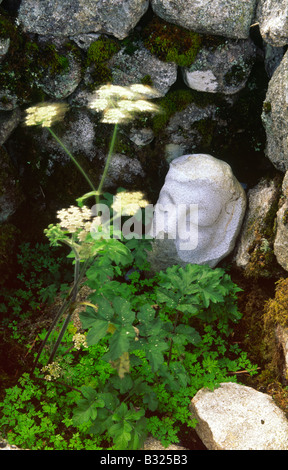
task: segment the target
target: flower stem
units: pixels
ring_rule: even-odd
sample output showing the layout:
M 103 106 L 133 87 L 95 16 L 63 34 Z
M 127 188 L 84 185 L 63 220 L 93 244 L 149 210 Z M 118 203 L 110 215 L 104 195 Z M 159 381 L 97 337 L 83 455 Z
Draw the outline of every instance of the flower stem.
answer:
M 85 172 L 77 161 L 73 156 L 71 153 L 63 143 L 58 137 L 52 130 L 50 127 L 47 127 L 48 130 L 54 138 L 56 140 L 66 153 L 71 159 L 77 167 L 84 177 L 93 191 L 96 191 L 96 189 L 91 181 Z
M 104 182 L 108 172 L 110 162 L 113 152 L 115 144 L 116 137 L 118 128 L 118 124 L 115 124 L 112 137 L 111 139 L 109 151 L 105 165 L 104 170 L 102 175 L 101 180 L 98 187 L 97 194 L 97 202 L 99 202 L 99 196 L 101 193 Z

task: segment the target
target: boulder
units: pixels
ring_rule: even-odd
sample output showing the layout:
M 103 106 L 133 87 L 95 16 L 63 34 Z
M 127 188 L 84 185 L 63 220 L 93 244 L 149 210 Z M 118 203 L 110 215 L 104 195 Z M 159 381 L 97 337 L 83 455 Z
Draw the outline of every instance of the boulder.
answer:
M 219 35 L 228 38 L 244 39 L 249 37 L 250 26 L 252 22 L 256 5 L 256 0 L 243 1 L 235 0 L 214 0 L 213 2 L 205 0 L 177 0 L 177 3 L 173 0 L 151 0 L 151 4 L 154 11 L 157 15 L 168 22 L 176 24 L 193 31 L 205 34 Z
M 274 243 L 274 253 L 276 257 L 277 261 L 282 267 L 284 269 L 288 272 L 288 171 L 287 171 L 283 180 L 282 187 L 282 196 L 281 205 L 277 213 L 276 235 Z
M 12 133 L 15 128 L 19 125 L 22 119 L 22 114 L 19 108 L 17 108 L 12 111 L 4 111 L 0 112 L 0 145 L 3 145 L 4 143 L 9 137 Z
M 191 66 L 182 68 L 183 78 L 188 87 L 200 91 L 215 93 L 233 94 L 238 92 L 245 87 L 253 65 L 256 53 L 256 49 L 254 44 L 250 39 L 236 41 L 226 40 L 217 47 L 203 47 L 197 55 L 195 60 Z
M 165 137 L 168 146 L 172 146 L 172 154 L 178 157 L 199 148 L 199 146 L 203 147 L 206 143 L 210 141 L 213 134 L 216 124 L 220 126 L 220 119 L 217 120 L 217 106 L 214 104 L 199 105 L 193 102 L 184 107 L 186 108 L 173 114 L 165 128 Z M 168 158 L 171 159 L 171 147 L 167 147 L 166 150 Z M 182 153 L 178 153 L 182 150 Z
M 85 33 L 90 33 L 94 32 L 105 33 L 112 35 L 119 39 L 124 39 L 135 26 L 146 12 L 149 5 L 149 0 L 127 0 L 123 1 L 115 0 L 72 0 L 68 2 L 63 2 L 63 0 L 22 0 L 18 14 L 18 19 L 24 31 L 44 35 L 52 34 L 58 36 L 76 36 Z
M 261 117 L 266 134 L 266 155 L 277 169 L 284 172 L 288 169 L 288 136 L 287 132 L 288 112 L 287 104 L 288 90 L 288 83 L 287 79 L 288 71 L 288 51 L 287 51 L 278 67 L 275 71 L 268 85 L 268 88 L 263 106 L 263 109 Z
M 288 5 L 287 0 L 260 0 L 257 7 L 257 18 L 259 23 L 260 33 L 265 42 L 269 43 L 273 46 L 279 47 L 284 46 L 288 44 Z
M 280 64 L 286 51 L 284 46 L 282 47 L 275 47 L 267 43 L 263 43 L 264 55 L 264 60 L 265 70 L 269 79 L 270 79 L 277 68 Z
M 142 128 L 138 129 L 133 127 L 130 131 L 129 138 L 136 146 L 141 147 L 145 146 L 149 144 L 153 141 L 154 137 L 154 133 L 152 129 L 150 128 Z
M 246 198 L 244 190 L 233 174 L 229 165 L 225 162 L 205 154 L 194 154 L 190 155 L 184 155 L 172 161 L 154 211 L 153 224 L 150 233 L 154 238 L 152 251 L 149 256 L 152 267 L 155 271 L 165 269 L 175 263 L 184 266 L 188 263 L 195 264 L 205 264 L 214 267 L 233 250 L 242 222 L 246 206 Z
M 196 431 L 208 450 L 288 450 L 288 422 L 283 411 L 278 407 L 270 396 L 245 385 L 229 382 L 223 383 L 213 391 L 209 389 L 201 389 L 193 398 L 191 404 L 191 418 L 197 420 Z
M 123 86 L 131 85 L 137 83 L 142 83 L 144 77 L 148 77 L 154 89 L 159 92 L 159 97 L 165 95 L 177 79 L 177 65 L 174 63 L 167 63 L 160 60 L 140 44 L 139 47 L 131 54 L 126 53 L 124 48 L 122 49 L 112 57 L 108 64 L 111 69 L 113 80 L 113 84 Z
M 279 182 L 275 179 L 268 180 L 263 178 L 255 187 L 249 190 L 247 196 L 248 204 L 246 213 L 235 252 L 235 261 L 237 266 L 245 270 L 247 274 L 251 274 L 256 269 L 258 274 L 258 268 L 261 269 L 261 275 L 265 274 L 266 263 L 262 264 L 261 260 L 268 252 L 272 253 L 274 238 L 271 240 L 268 232 L 274 233 L 272 229 L 274 225 L 278 205 L 279 193 Z
M 10 38 L 0 38 L 0 63 L 1 61 L 7 53 L 9 49 L 10 43 Z
M 60 42 L 57 47 L 57 53 L 61 54 L 62 58 L 65 62 L 60 72 L 53 72 L 49 67 L 46 74 L 41 74 L 37 81 L 37 86 L 43 90 L 50 98 L 59 100 L 64 99 L 71 95 L 76 89 L 80 83 L 82 78 L 82 67 L 81 62 L 77 56 L 71 51 L 67 52 L 62 46 Z
M 112 157 L 110 163 L 108 172 L 104 184 L 104 189 L 122 187 L 128 188 L 138 179 L 142 180 L 145 176 L 143 169 L 139 161 L 135 158 L 131 158 L 125 155 L 116 153 Z

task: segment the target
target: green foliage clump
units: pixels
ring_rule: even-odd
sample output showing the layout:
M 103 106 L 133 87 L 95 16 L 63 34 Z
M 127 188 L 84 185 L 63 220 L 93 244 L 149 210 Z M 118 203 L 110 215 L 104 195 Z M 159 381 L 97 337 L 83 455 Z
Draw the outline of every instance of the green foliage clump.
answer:
M 168 62 L 174 62 L 180 66 L 190 66 L 194 61 L 202 43 L 202 39 L 200 35 L 196 33 L 175 25 L 168 23 L 161 19 L 155 17 L 143 30 L 144 42 L 145 47 L 153 54 L 154 54 L 161 60 Z
M 267 328 L 278 324 L 284 327 L 288 327 L 288 278 L 284 279 L 281 279 L 276 282 L 276 286 L 275 297 L 267 302 L 265 306 L 264 317 L 264 322 Z
M 111 71 L 107 65 L 107 63 L 112 56 L 119 51 L 120 47 L 117 41 L 111 38 L 102 37 L 95 41 L 91 44 L 87 52 L 87 56 L 86 63 L 87 67 L 93 66 L 92 76 L 93 80 L 93 88 L 100 85 L 104 83 L 111 82 L 112 78 Z
M 253 231 L 254 238 L 249 249 L 250 256 L 248 265 L 245 270 L 245 275 L 248 277 L 258 278 L 265 277 L 267 278 L 275 276 L 279 271 L 279 267 L 274 253 L 273 246 L 276 234 L 276 217 L 279 206 L 279 199 L 281 192 L 281 176 L 277 176 L 275 179 L 276 183 L 276 191 L 268 211 L 264 219 L 260 221 L 256 218 L 251 224 L 250 230 Z
M 0 305 L 0 313 L 3 313 L 9 321 L 23 319 L 33 315 L 33 314 L 41 309 L 41 305 L 45 302 L 52 302 L 60 288 L 67 287 L 67 282 L 71 282 L 72 278 L 70 267 L 63 257 L 57 250 L 52 248 L 47 244 L 38 243 L 34 246 L 27 242 L 19 245 L 17 252 L 14 269 L 15 275 L 14 283 L 10 283 L 9 288 L 4 285 L 0 293 L 4 301 Z
M 161 113 L 158 114 L 153 117 L 153 129 L 156 134 L 162 129 L 166 127 L 165 126 L 173 114 L 180 111 L 184 109 L 192 102 L 194 102 L 195 97 L 195 93 L 191 90 L 187 89 L 181 89 L 177 90 L 168 92 L 165 97 L 161 98 L 158 103 L 161 109 Z
M 53 362 L 46 366 L 48 357 L 61 328 L 57 328 L 50 337 L 39 360 L 40 369 L 36 368 L 33 376 L 24 375 L 16 386 L 8 390 L 1 406 L 2 411 L 0 421 L 1 428 L 10 443 L 33 449 L 80 449 L 109 448 L 118 450 L 142 448 L 148 431 L 167 446 L 175 441 L 181 426 L 194 427 L 196 423 L 190 419 L 189 401 L 201 387 L 215 388 L 219 382 L 235 380 L 234 371 L 244 368 L 254 374 L 255 368 L 238 346 L 229 344 L 230 324 L 238 321 L 241 316 L 237 308 L 237 293 L 239 289 L 222 269 L 212 269 L 207 266 L 188 265 L 184 268 L 174 266 L 150 278 L 146 278 L 146 251 L 149 247 L 150 241 L 132 239 L 123 243 L 117 239 L 99 240 L 95 241 L 99 254 L 86 272 L 86 284 L 92 292 L 85 303 L 86 309 L 79 313 L 82 325 L 81 331 L 71 320 L 59 346 Z M 75 343 L 75 335 L 80 334 L 85 340 L 79 351 Z M 43 331 L 38 340 L 43 340 L 48 332 Z M 50 375 L 43 371 L 46 367 L 50 370 Z

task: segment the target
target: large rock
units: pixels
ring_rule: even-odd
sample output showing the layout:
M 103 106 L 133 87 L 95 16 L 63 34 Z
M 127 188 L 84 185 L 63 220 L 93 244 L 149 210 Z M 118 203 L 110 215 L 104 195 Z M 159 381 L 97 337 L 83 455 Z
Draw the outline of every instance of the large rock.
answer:
M 123 86 L 131 85 L 137 83 L 141 83 L 144 77 L 148 75 L 153 87 L 159 93 L 159 97 L 165 95 L 177 79 L 177 65 L 174 63 L 167 63 L 160 60 L 140 44 L 139 46 L 133 54 L 128 54 L 123 49 L 113 56 L 109 63 L 109 67 L 111 68 L 113 80 L 113 84 Z
M 124 39 L 136 25 L 147 10 L 149 5 L 149 0 L 71 0 L 68 2 L 61 0 L 22 0 L 18 14 L 18 18 L 25 32 L 45 35 L 50 34 L 61 36 L 75 36 L 85 33 L 97 32 L 110 34 L 120 39 Z
M 288 83 L 287 79 L 288 73 L 288 51 L 287 51 L 278 67 L 275 71 L 269 83 L 264 103 L 263 102 L 262 120 L 266 133 L 266 155 L 277 169 L 284 172 L 288 169 L 288 135 L 287 131 L 288 113 L 288 109 L 287 105 L 288 99 Z
M 183 266 L 188 263 L 195 264 L 207 264 L 213 268 L 233 250 L 236 238 L 240 229 L 246 206 L 246 198 L 244 190 L 233 174 L 228 164 L 209 155 L 203 154 L 183 155 L 173 160 L 160 193 L 159 198 L 155 207 L 153 225 L 151 232 L 155 238 L 152 251 L 149 255 L 153 270 L 164 269 L 174 264 L 179 264 Z
M 170 119 L 165 129 L 165 136 L 168 146 L 172 145 L 177 147 L 183 151 L 177 156 L 179 157 L 187 153 L 195 150 L 201 146 L 205 140 L 208 141 L 210 140 L 209 130 L 214 129 L 214 125 L 217 121 L 217 106 L 214 104 L 209 104 L 200 106 L 193 102 L 186 106 L 183 110 L 175 113 Z
M 110 163 L 108 172 L 104 184 L 104 189 L 111 188 L 124 187 L 128 187 L 137 181 L 142 181 L 145 176 L 143 169 L 139 161 L 135 158 L 131 158 L 125 155 L 116 153 L 112 157 Z
M 228 38 L 244 39 L 249 37 L 249 32 L 253 17 L 256 5 L 256 0 L 241 1 L 237 0 L 215 0 L 212 2 L 208 0 L 176 0 L 151 0 L 152 7 L 155 13 L 160 17 L 169 22 L 174 23 L 193 31 L 206 34 L 219 35 Z
M 191 409 L 192 417 L 197 419 L 196 431 L 208 450 L 288 450 L 288 422 L 283 411 L 278 408 L 270 396 L 243 385 L 231 383 L 223 383 L 213 391 L 209 389 L 202 389 L 192 398 Z
M 275 179 L 270 180 L 262 179 L 255 187 L 249 190 L 247 195 L 248 199 L 248 206 L 235 253 L 235 259 L 236 265 L 244 270 L 251 275 L 255 270 L 259 275 L 259 268 L 263 276 L 266 272 L 267 266 L 264 260 L 273 249 L 274 238 L 270 238 L 273 231 L 274 221 L 278 205 L 279 193 L 279 182 Z
M 63 60 L 65 60 L 65 64 L 60 72 L 53 72 L 49 67 L 44 75 L 42 72 L 37 80 L 37 86 L 43 90 L 51 99 L 64 99 L 71 95 L 76 89 L 80 83 L 82 78 L 82 65 L 80 59 L 71 51 L 67 51 L 65 48 L 65 41 L 57 40 L 55 46 L 56 46 L 57 54 L 61 54 Z M 44 38 L 44 43 L 48 40 Z
M 257 18 L 259 22 L 259 26 L 261 35 L 265 42 L 277 47 L 284 46 L 288 44 L 288 5 L 287 0 L 260 0 L 257 9 Z
M 277 262 L 288 272 L 288 171 L 287 171 L 283 180 L 282 187 L 282 203 L 277 213 L 276 237 L 274 243 L 274 253 L 277 259 Z
M 3 145 L 4 143 L 9 137 L 20 123 L 22 119 L 22 114 L 19 108 L 17 108 L 12 111 L 6 111 L 0 112 L 0 145 Z
M 183 68 L 182 71 L 184 80 L 188 87 L 200 91 L 215 93 L 233 94 L 240 91 L 245 85 L 248 79 L 254 62 L 256 51 L 255 47 L 252 41 L 250 39 L 246 40 L 232 41 L 227 40 L 217 47 L 203 47 L 197 55 L 195 60 L 191 66 Z
M 0 38 L 0 63 L 4 57 L 7 53 L 9 49 L 10 43 L 10 38 Z

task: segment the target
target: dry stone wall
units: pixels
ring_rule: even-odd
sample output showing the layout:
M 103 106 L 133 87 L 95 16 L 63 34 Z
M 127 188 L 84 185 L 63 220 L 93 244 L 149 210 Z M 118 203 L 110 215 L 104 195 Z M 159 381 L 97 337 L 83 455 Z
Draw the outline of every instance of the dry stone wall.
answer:
M 123 185 L 148 191 L 152 203 L 156 202 L 171 161 L 186 154 L 206 153 L 229 162 L 240 183 L 252 190 L 266 173 L 285 175 L 288 168 L 286 90 L 288 30 L 287 17 L 287 0 L 276 2 L 269 0 L 216 0 L 209 2 L 201 0 L 73 0 L 69 3 L 56 0 L 23 0 L 16 2 L 0 1 L 0 137 L 5 154 L 11 159 L 13 170 L 5 184 L 5 207 L 0 214 L 1 222 L 16 221 L 24 210 L 23 201 L 43 210 L 55 196 L 55 186 L 67 193 L 52 203 L 59 207 L 87 190 L 77 174 L 67 170 L 69 162 L 61 150 L 51 143 L 45 130 L 25 129 L 21 124 L 25 108 L 40 101 L 63 100 L 70 106 L 67 120 L 56 129 L 95 180 L 101 176 L 112 126 L 102 126 L 98 114 L 87 110 L 87 105 L 97 86 L 110 82 L 124 86 L 133 82 L 150 84 L 160 93 L 157 99 L 164 111 L 160 117 L 139 120 L 122 129 L 119 135 L 114 161 L 117 169 L 107 182 L 107 189 Z M 275 213 L 275 227 L 279 226 L 276 246 L 284 231 Z M 288 254 L 276 258 L 286 270 Z M 253 74 L 260 68 L 261 81 Z M 253 166 L 260 173 L 253 177 Z M 120 165 L 121 154 L 126 165 Z M 19 197 L 15 197 L 15 184 Z

